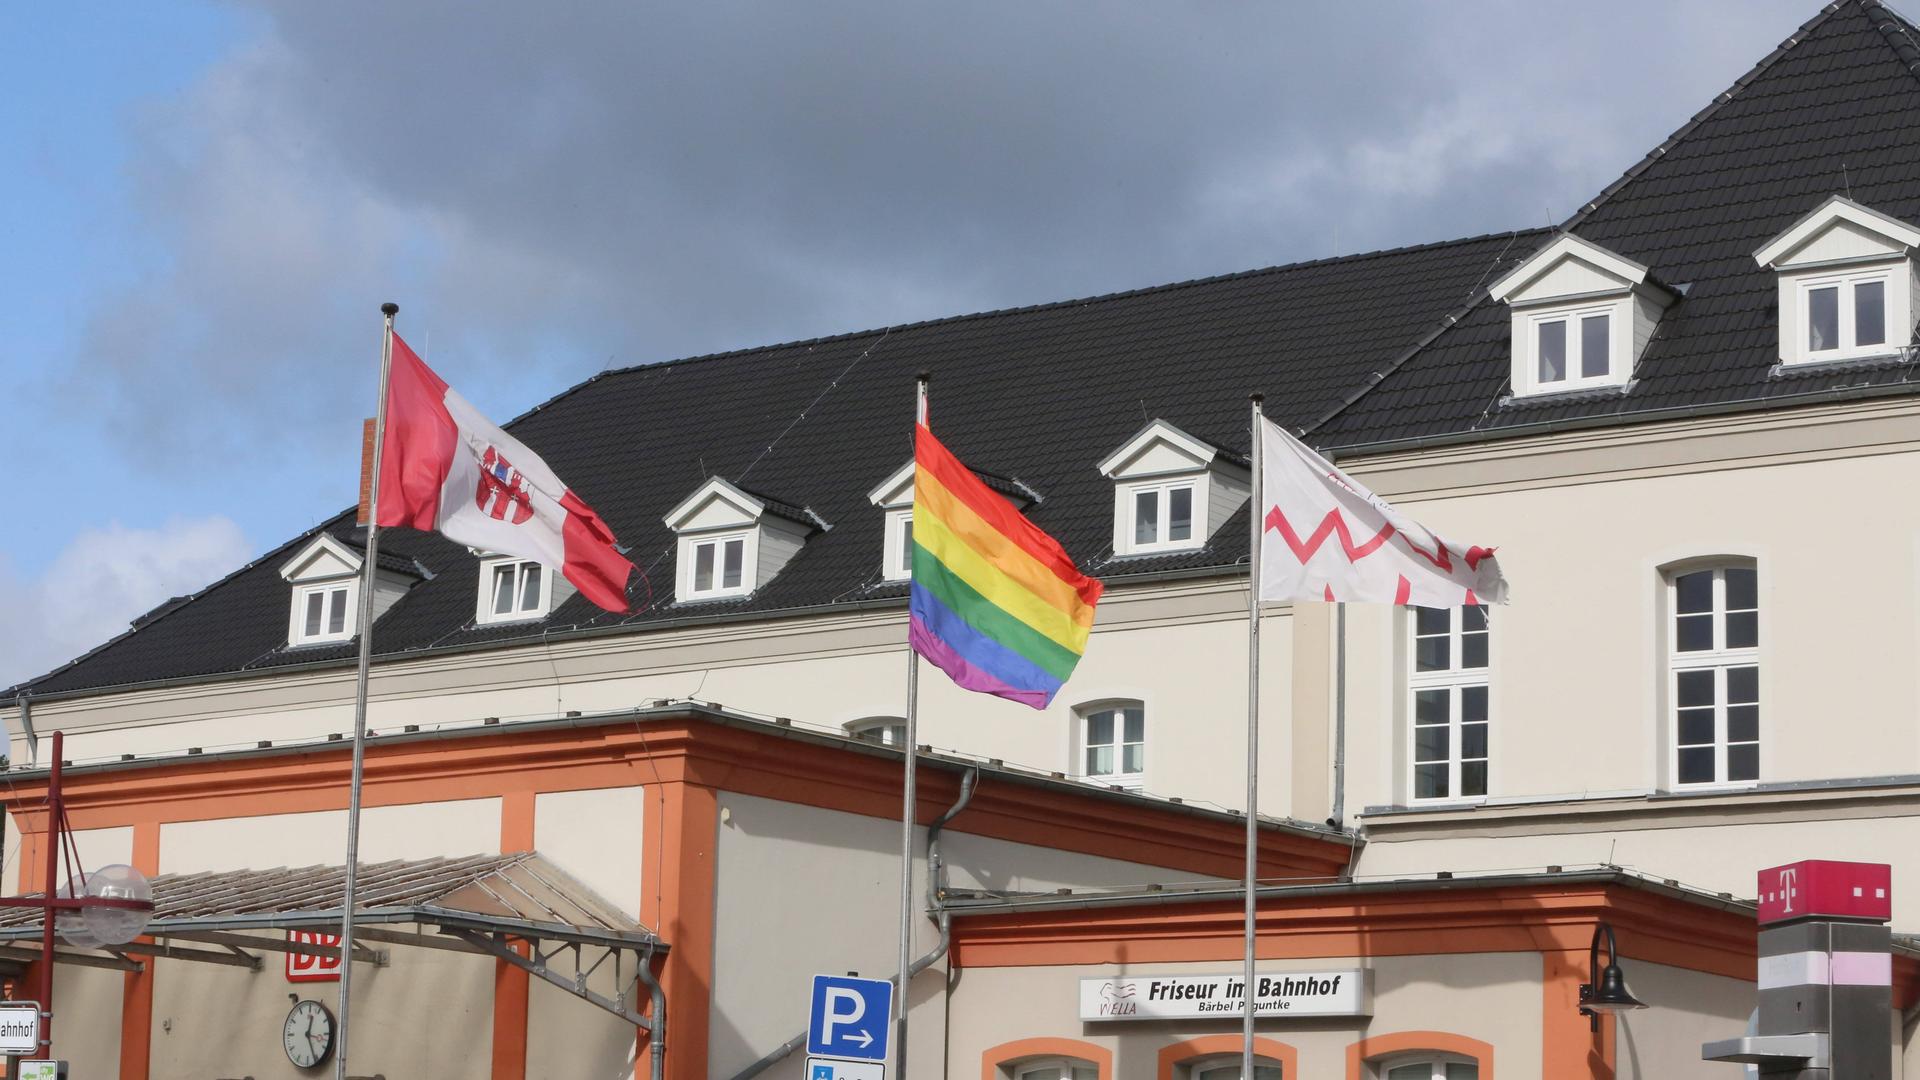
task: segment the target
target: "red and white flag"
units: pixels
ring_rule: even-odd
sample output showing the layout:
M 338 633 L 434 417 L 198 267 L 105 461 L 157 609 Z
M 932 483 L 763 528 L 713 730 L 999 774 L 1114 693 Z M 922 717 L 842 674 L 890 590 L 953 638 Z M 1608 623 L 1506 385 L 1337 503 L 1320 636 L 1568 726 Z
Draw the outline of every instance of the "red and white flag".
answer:
M 633 565 L 617 551 L 612 533 L 598 515 L 563 484 L 537 455 L 485 418 L 427 367 L 396 333 L 393 338 L 377 515 L 381 527 L 404 526 L 440 533 L 470 547 L 532 560 L 559 571 L 584 595 L 607 611 L 627 613 L 626 583 Z
M 1491 548 L 1450 544 L 1398 511 L 1280 427 L 1262 417 L 1262 486 L 1258 508 L 1263 520 L 1260 598 L 1267 601 L 1313 600 L 1386 603 L 1440 608 L 1506 602 L 1507 587 Z

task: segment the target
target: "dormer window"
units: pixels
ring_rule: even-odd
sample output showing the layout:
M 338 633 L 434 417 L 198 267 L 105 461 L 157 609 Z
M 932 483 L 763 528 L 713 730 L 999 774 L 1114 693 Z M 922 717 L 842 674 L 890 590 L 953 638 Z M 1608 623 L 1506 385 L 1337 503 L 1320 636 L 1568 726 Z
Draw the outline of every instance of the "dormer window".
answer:
M 745 574 L 745 553 L 749 536 L 742 534 L 697 538 L 688 542 L 693 562 L 688 598 L 712 598 L 743 595 L 750 591 Z
M 913 536 L 914 464 L 910 459 L 868 492 L 869 501 L 884 512 L 881 554 L 880 579 L 886 582 L 905 582 L 912 577 Z M 988 473 L 977 473 L 984 482 L 1018 509 L 1023 510 L 1039 497 L 1024 484 Z
M 1140 484 L 1131 487 L 1131 549 L 1135 552 L 1195 548 L 1194 507 L 1197 479 L 1163 484 Z
M 533 561 L 478 552 L 481 557 L 479 578 L 480 586 L 476 616 L 476 623 L 487 624 L 542 620 L 576 591 L 564 577 Z
M 1186 433 L 1162 420 L 1156 420 L 1140 431 L 1100 464 L 1100 471 L 1115 482 L 1114 552 L 1118 555 L 1147 555 L 1201 548 L 1249 496 L 1250 476 L 1245 466 L 1218 447 Z
M 667 525 L 679 534 L 676 591 L 678 602 L 695 602 L 748 596 L 767 583 L 799 552 L 808 535 L 827 526 L 810 511 L 752 493 L 716 476 L 707 481 L 665 517 Z
M 1779 279 L 1780 361 L 1785 366 L 1894 357 L 1913 344 L 1913 294 L 1919 286 L 1910 252 L 1920 244 L 1920 229 L 1840 196 L 1831 197 L 1755 253 L 1757 263 L 1775 270 Z
M 290 635 L 291 643 L 299 645 L 349 640 L 354 634 L 355 623 L 351 616 L 355 598 L 352 582 L 303 586 L 295 590 L 295 624 Z
M 1676 299 L 1676 294 L 1653 281 L 1647 268 L 1572 235 L 1563 234 L 1490 287 L 1489 295 L 1508 304 L 1511 312 L 1512 390 L 1517 396 L 1626 385 L 1664 309 Z
M 328 533 L 318 533 L 279 569 L 282 577 L 292 586 L 287 639 L 292 647 L 344 642 L 354 638 L 358 630 L 359 576 L 365 551 Z M 373 616 L 377 619 L 417 581 L 428 575 L 405 558 L 383 554 L 374 576 Z

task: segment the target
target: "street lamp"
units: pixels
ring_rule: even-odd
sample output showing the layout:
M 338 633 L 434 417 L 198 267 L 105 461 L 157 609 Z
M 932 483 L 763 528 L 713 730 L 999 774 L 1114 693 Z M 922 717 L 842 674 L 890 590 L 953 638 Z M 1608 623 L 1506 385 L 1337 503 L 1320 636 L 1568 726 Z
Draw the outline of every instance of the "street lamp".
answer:
M 1590 1017 L 1592 1030 L 1599 1031 L 1601 1013 L 1613 1013 L 1645 1008 L 1646 1004 L 1633 996 L 1627 987 L 1618 963 L 1617 946 L 1613 929 L 1609 923 L 1599 921 L 1596 925 L 1590 944 L 1590 977 L 1595 981 L 1581 984 L 1579 989 L 1580 1013 Z M 1600 964 L 1600 945 L 1603 934 L 1607 944 L 1607 961 L 1603 969 Z

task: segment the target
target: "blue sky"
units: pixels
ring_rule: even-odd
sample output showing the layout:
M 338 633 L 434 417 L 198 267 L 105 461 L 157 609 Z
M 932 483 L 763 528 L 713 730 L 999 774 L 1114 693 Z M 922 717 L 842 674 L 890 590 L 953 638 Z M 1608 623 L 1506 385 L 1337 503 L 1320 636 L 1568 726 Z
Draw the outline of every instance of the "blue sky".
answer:
M 669 8 L 584 0 L 532 7 L 455 2 L 121 3 L 0 10 L 0 237 L 1 448 L 12 512 L 0 537 L 0 685 L 70 659 L 171 594 L 194 590 L 347 505 L 355 494 L 358 419 L 373 409 L 379 302 L 400 302 L 402 333 L 480 408 L 503 420 L 606 367 L 1302 260 L 1564 219 L 1819 9 L 1812 0 L 1324 5 L 1152 4 L 1090 8 L 1010 2 L 939 8 L 873 1 L 801 6 L 775 0 Z

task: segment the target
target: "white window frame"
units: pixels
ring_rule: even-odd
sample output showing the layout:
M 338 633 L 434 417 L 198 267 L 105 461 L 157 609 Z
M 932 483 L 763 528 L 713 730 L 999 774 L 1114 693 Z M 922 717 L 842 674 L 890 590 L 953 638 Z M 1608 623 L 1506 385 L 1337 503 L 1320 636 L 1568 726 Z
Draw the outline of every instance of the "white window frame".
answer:
M 1445 609 L 1408 608 L 1405 616 L 1407 649 L 1405 710 L 1406 724 L 1406 788 L 1408 804 L 1476 803 L 1484 801 L 1493 787 L 1494 716 L 1491 689 L 1493 622 L 1491 610 L 1482 606 L 1486 621 L 1487 664 L 1477 667 L 1464 667 L 1465 607 Z M 1419 725 L 1418 701 L 1421 693 L 1447 692 L 1447 795 L 1422 797 L 1418 794 L 1420 766 L 1435 764 L 1418 760 L 1420 729 L 1439 725 Z M 1419 671 L 1419 619 L 1422 611 L 1443 611 L 1447 616 L 1448 668 Z M 1463 700 L 1468 689 L 1479 689 L 1485 697 L 1485 720 L 1486 737 L 1485 758 L 1468 759 L 1463 756 L 1464 716 Z M 1464 765 L 1470 761 L 1484 762 L 1486 791 L 1469 795 L 1461 793 Z
M 1758 566 L 1750 560 L 1733 559 L 1686 564 L 1666 571 L 1665 637 L 1667 658 L 1666 687 L 1666 761 L 1673 790 L 1742 789 L 1759 783 L 1764 772 L 1766 697 L 1761 679 L 1761 649 L 1765 625 Z M 1682 672 L 1713 671 L 1714 755 L 1713 779 L 1683 783 L 1680 772 L 1680 712 L 1679 683 Z M 1757 756 L 1754 778 L 1728 779 L 1729 747 L 1749 742 L 1732 743 L 1729 738 L 1729 704 L 1728 696 L 1729 669 L 1754 667 L 1758 716 L 1753 744 Z M 1712 573 L 1712 649 L 1682 652 L 1679 648 L 1679 579 L 1695 573 Z M 1725 575 L 1727 570 L 1743 570 L 1755 573 L 1756 635 L 1753 647 L 1730 648 L 1726 645 L 1728 608 Z
M 1149 728 L 1146 702 L 1136 699 L 1109 699 L 1083 705 L 1075 710 L 1077 730 L 1074 743 L 1075 761 L 1074 774 L 1090 782 L 1122 787 L 1131 790 L 1142 790 L 1145 784 Z M 1111 743 L 1093 744 L 1090 739 L 1093 716 L 1110 711 L 1116 714 Z M 1095 773 L 1090 770 L 1089 753 L 1097 745 L 1112 746 L 1114 771 L 1107 773 Z M 1125 736 L 1125 711 L 1136 708 L 1142 715 L 1141 738 L 1137 744 L 1128 742 Z M 1132 772 L 1122 771 L 1125 759 L 1125 747 L 1138 744 L 1141 769 Z
M 1631 373 L 1630 347 L 1634 331 L 1634 298 L 1629 294 L 1623 298 L 1571 306 L 1554 306 L 1515 311 L 1513 316 L 1514 350 L 1521 357 L 1513 376 L 1516 395 L 1553 393 L 1627 383 Z M 1562 320 L 1567 324 L 1567 378 L 1548 382 L 1540 378 L 1538 342 L 1541 325 Z M 1583 366 L 1582 319 L 1600 315 L 1608 316 L 1607 370 L 1599 376 L 1575 375 Z
M 296 584 L 293 590 L 293 604 L 289 628 L 289 643 L 296 646 L 312 645 L 348 641 L 356 637 L 357 627 L 358 579 L 334 579 L 326 581 Z M 309 596 L 328 593 L 340 593 L 338 602 L 343 611 L 342 630 L 338 632 L 327 631 L 332 606 L 324 600 L 320 633 L 308 635 L 305 625 Z
M 1132 554 L 1189 550 L 1204 546 L 1208 533 L 1205 517 L 1207 492 L 1201 476 L 1122 484 L 1124 499 L 1124 534 L 1127 544 L 1127 552 Z M 1189 537 L 1177 540 L 1167 538 L 1171 529 L 1170 501 L 1172 491 L 1189 489 L 1191 502 Z M 1138 497 L 1142 494 L 1155 494 L 1159 510 L 1156 526 L 1156 539 L 1152 541 L 1137 540 L 1136 520 Z
M 1213 1054 L 1181 1063 L 1176 1075 L 1181 1080 L 1200 1080 L 1205 1072 L 1218 1069 L 1232 1069 L 1237 1074 L 1243 1062 L 1240 1054 Z M 1284 1072 L 1284 1065 L 1281 1061 L 1262 1055 L 1256 1055 L 1254 1062 L 1255 1075 L 1257 1080 L 1262 1070 L 1270 1069 L 1280 1073 L 1280 1080 L 1296 1080 Z
M 845 731 L 850 738 L 892 748 L 903 748 L 905 740 L 905 718 L 893 716 L 871 716 L 852 721 L 845 725 Z M 870 737 L 876 733 L 882 733 L 880 738 Z M 888 732 L 898 732 L 889 736 Z
M 1043 1070 L 1051 1069 L 1059 1070 L 1063 1078 L 1071 1078 L 1076 1070 L 1086 1071 L 1097 1077 L 1099 1075 L 1098 1066 L 1093 1062 L 1082 1059 L 1062 1057 L 1036 1059 L 1018 1062 L 1009 1068 L 1012 1080 L 1028 1080 Z
M 551 611 L 556 571 L 531 560 L 502 557 L 485 559 L 480 563 L 479 592 L 476 603 L 476 623 L 482 625 L 534 621 L 545 618 Z M 499 570 L 512 568 L 515 575 L 514 595 L 516 606 L 511 612 L 500 613 L 495 610 L 494 583 Z M 524 590 L 524 574 L 529 566 L 540 568 L 540 581 L 535 606 L 530 609 L 517 606 Z
M 1415 1052 L 1382 1059 L 1372 1064 L 1373 1076 L 1379 1080 L 1386 1080 L 1392 1070 L 1422 1065 L 1428 1066 L 1429 1074 L 1425 1080 L 1447 1080 L 1446 1066 L 1451 1065 L 1473 1065 L 1477 1075 L 1481 1068 L 1480 1061 L 1456 1054 L 1437 1052 Z
M 679 546 L 679 587 L 677 595 L 683 600 L 705 600 L 746 596 L 754 590 L 757 555 L 757 529 L 747 529 L 682 536 Z M 724 586 L 725 544 L 736 541 L 741 544 L 742 555 L 740 580 L 737 586 Z M 704 590 L 697 588 L 697 571 L 699 548 L 712 545 L 715 549 L 713 585 Z
M 1895 267 L 1885 267 L 1869 271 L 1796 276 L 1793 285 L 1797 333 L 1791 350 L 1797 363 L 1825 363 L 1896 354 L 1905 341 L 1895 342 L 1900 333 L 1896 329 L 1896 287 L 1905 287 L 1906 281 L 1896 282 Z M 1837 332 L 1842 345 L 1816 351 L 1811 346 L 1811 294 L 1816 290 L 1830 287 L 1839 289 Z M 1858 285 L 1873 282 L 1882 284 L 1883 333 L 1881 342 L 1864 345 L 1851 344 L 1859 337 L 1855 314 L 1854 291 Z
M 911 564 L 912 548 L 909 538 L 911 533 L 913 511 L 910 505 L 904 508 L 891 509 L 886 512 L 883 554 L 882 579 L 888 581 L 910 581 L 912 568 Z

